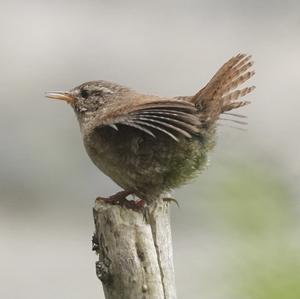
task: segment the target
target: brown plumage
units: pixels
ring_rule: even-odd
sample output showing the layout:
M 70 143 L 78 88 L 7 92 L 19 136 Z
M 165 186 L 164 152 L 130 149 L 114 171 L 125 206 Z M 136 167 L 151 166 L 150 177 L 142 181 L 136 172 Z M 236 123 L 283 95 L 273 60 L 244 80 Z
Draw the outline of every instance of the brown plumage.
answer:
M 195 176 L 197 172 L 205 167 L 208 151 L 213 147 L 216 125 L 222 113 L 226 113 L 231 117 L 240 117 L 240 115 L 226 112 L 241 107 L 250 103 L 242 98 L 250 93 L 255 87 L 237 88 L 253 76 L 255 72 L 250 70 L 253 64 L 251 57 L 244 54 L 239 54 L 231 59 L 221 67 L 208 84 L 193 96 L 167 98 L 142 94 L 123 86 L 105 81 L 94 81 L 85 83 L 67 92 L 49 93 L 47 97 L 66 100 L 75 110 L 83 136 L 85 147 L 90 157 L 97 167 L 110 177 L 125 190 L 133 192 L 148 202 L 164 192 L 179 186 Z M 229 119 L 242 125 L 242 120 Z
M 253 66 L 253 62 L 251 61 L 251 57 L 244 54 L 239 54 L 232 58 L 222 66 L 205 87 L 200 90 L 196 95 L 191 98 L 191 101 L 198 107 L 201 112 L 201 119 L 205 126 L 208 126 L 215 123 L 215 121 L 219 118 L 220 114 L 243 106 L 250 102 L 240 99 L 255 89 L 255 87 L 253 86 L 237 90 L 233 90 L 235 89 L 253 76 L 256 72 L 248 70 Z

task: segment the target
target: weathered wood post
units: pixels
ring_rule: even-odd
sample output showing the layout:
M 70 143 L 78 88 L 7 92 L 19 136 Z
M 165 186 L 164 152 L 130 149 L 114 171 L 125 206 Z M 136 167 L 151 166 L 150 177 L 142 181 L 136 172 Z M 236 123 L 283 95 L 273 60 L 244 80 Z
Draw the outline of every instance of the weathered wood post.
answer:
M 104 293 L 106 299 L 175 299 L 176 295 L 171 232 L 169 212 L 169 203 L 160 198 L 156 201 L 143 212 L 131 210 L 118 205 L 112 205 L 98 198 L 93 209 L 95 225 L 94 248 L 99 255 L 99 259 L 96 263 L 96 272 L 103 285 Z

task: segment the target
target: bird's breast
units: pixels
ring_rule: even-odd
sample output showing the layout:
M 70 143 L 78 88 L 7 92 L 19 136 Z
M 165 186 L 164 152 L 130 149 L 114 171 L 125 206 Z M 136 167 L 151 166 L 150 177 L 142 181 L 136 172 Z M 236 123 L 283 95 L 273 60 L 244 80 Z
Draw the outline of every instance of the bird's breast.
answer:
M 84 136 L 84 143 L 88 154 L 96 166 L 123 188 L 135 191 L 140 194 L 144 194 L 148 192 L 153 192 L 157 194 L 174 188 L 184 183 L 195 175 L 197 171 L 206 165 L 206 156 L 208 149 L 206 142 L 198 138 L 183 138 L 178 142 L 162 134 L 157 134 L 156 139 L 135 129 L 124 126 L 118 126 L 119 130 L 117 131 L 110 127 L 103 127 L 95 130 L 87 136 Z

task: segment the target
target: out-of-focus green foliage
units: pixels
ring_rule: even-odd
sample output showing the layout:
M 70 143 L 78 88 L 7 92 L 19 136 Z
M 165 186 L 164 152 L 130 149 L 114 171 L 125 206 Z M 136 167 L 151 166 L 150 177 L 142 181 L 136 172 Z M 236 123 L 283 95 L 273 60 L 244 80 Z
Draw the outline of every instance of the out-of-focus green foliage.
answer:
M 233 232 L 238 232 L 245 237 L 247 236 L 263 237 L 262 234 L 280 234 L 285 233 L 293 220 L 294 213 L 292 207 L 291 197 L 289 187 L 270 171 L 263 169 L 258 165 L 247 165 L 244 161 L 239 164 L 233 162 L 228 164 L 227 174 L 222 176 L 222 181 L 217 182 L 217 187 L 210 188 L 210 203 L 215 212 L 215 216 L 222 220 L 224 225 Z
M 300 248 L 291 245 L 289 240 L 272 241 L 262 242 L 258 242 L 249 250 L 240 250 L 240 266 L 236 268 L 236 272 L 232 275 L 233 281 L 231 282 L 235 293 L 231 298 L 238 299 L 300 299 Z M 235 267 L 234 263 L 230 265 Z
M 211 280 L 222 281 L 223 285 L 219 285 L 220 291 L 215 295 L 216 291 L 212 289 L 208 293 L 213 297 L 235 299 L 300 299 L 300 247 L 297 229 L 297 211 L 290 185 L 286 182 L 280 168 L 273 165 L 255 163 L 237 159 L 225 159 L 214 163 L 207 173 L 201 175 L 197 183 L 187 187 L 183 192 L 187 192 L 188 188 L 192 189 L 188 199 L 192 201 L 183 205 L 189 205 L 191 217 L 194 219 L 192 225 L 199 228 L 199 235 L 202 228 L 213 237 L 211 244 L 205 244 L 214 255 L 209 262 L 211 266 L 211 273 L 205 273 L 211 276 Z M 199 258 L 203 258 L 203 252 L 199 251 Z M 216 248 L 215 241 L 220 248 Z

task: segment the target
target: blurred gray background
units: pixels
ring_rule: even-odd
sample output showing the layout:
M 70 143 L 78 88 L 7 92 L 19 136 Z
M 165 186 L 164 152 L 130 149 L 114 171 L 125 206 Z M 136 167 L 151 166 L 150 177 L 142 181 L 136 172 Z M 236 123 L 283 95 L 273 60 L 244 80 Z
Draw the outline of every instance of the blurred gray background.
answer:
M 239 52 L 253 53 L 257 75 L 252 81 L 258 88 L 248 98 L 253 104 L 239 111 L 248 116 L 247 132 L 220 126 L 217 147 L 211 155 L 211 166 L 196 180 L 174 193 L 182 208 L 172 207 L 172 219 L 177 287 L 179 298 L 234 299 L 300 299 L 299 203 L 300 183 L 299 133 L 300 89 L 300 1 L 210 1 L 206 0 L 174 1 L 67 1 L 1 0 L 0 5 L 0 63 L 1 67 L 0 78 L 0 137 L 0 298 L 10 299 L 49 298 L 103 298 L 101 286 L 95 275 L 94 263 L 97 257 L 91 251 L 91 238 L 93 231 L 92 208 L 95 197 L 110 195 L 120 189 L 93 166 L 84 151 L 77 122 L 71 109 L 65 103 L 47 100 L 44 96 L 45 91 L 69 89 L 85 81 L 97 79 L 112 80 L 145 92 L 170 96 L 192 94 L 201 88 L 227 59 Z

